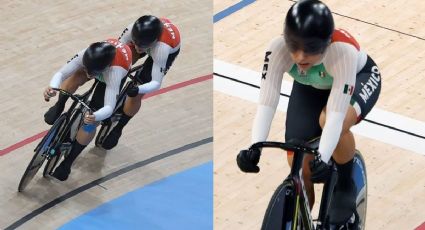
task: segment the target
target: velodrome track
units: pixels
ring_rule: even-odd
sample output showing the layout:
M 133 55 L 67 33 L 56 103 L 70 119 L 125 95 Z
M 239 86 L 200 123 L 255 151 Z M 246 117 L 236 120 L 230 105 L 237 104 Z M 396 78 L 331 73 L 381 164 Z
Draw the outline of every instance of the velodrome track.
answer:
M 353 2 L 329 0 L 325 2 L 333 12 L 337 27 L 344 28 L 354 35 L 361 45 L 377 62 L 382 74 L 383 87 L 376 107 L 367 119 L 354 129 L 357 147 L 362 152 L 366 162 L 368 177 L 368 204 L 366 229 L 424 229 L 425 214 L 425 170 L 425 103 L 424 86 L 420 84 L 425 70 L 425 30 L 423 29 L 425 4 L 421 1 L 411 1 L 407 4 L 403 1 L 357 1 Z M 277 151 L 267 151 L 261 155 L 260 174 L 250 175 L 241 173 L 236 166 L 235 158 L 238 151 L 250 145 L 252 123 L 256 110 L 256 101 L 258 97 L 258 88 L 265 50 L 270 40 L 282 33 L 284 16 L 294 1 L 260 0 L 239 1 L 223 0 L 214 2 L 214 173 L 215 177 L 214 198 L 214 225 L 216 229 L 259 229 L 268 202 L 274 190 L 289 172 L 284 153 Z M 279 108 L 272 125 L 269 140 L 283 140 L 286 104 L 291 85 L 290 77 L 285 75 Z M 316 202 L 321 188 L 317 185 Z M 312 213 L 317 213 L 318 203 Z
M 178 227 L 189 229 L 186 225 L 212 228 L 212 212 L 211 195 L 207 192 L 212 190 L 212 80 L 212 61 L 211 1 L 177 1 L 159 0 L 153 2 L 127 1 L 125 3 L 118 1 L 6 1 L 1 4 L 0 24 L 2 28 L 0 50 L 0 96 L 2 100 L 0 126 L 0 167 L 2 171 L 0 178 L 0 229 L 55 229 L 96 228 L 107 229 L 161 226 L 164 219 Z M 63 183 L 43 178 L 38 174 L 24 193 L 17 193 L 19 180 L 32 156 L 33 149 L 49 126 L 44 123 L 43 114 L 53 104 L 44 102 L 42 93 L 55 72 L 78 51 L 93 42 L 119 36 L 124 28 L 143 14 L 152 14 L 169 18 L 179 27 L 182 39 L 182 50 L 168 73 L 162 85 L 163 90 L 143 100 L 141 110 L 125 129 L 119 146 L 110 151 L 103 151 L 90 144 L 76 161 L 69 179 Z M 158 201 L 175 196 L 183 201 L 200 193 L 200 198 L 183 207 L 178 203 L 163 203 Z M 205 212 L 199 214 L 196 224 L 181 221 L 192 217 L 196 208 L 205 208 Z M 130 214 L 121 217 L 113 216 L 117 212 Z M 176 209 L 189 211 L 179 216 Z M 142 203 L 155 200 L 158 204 Z M 167 193 L 153 192 L 157 189 Z M 88 88 L 84 85 L 80 92 Z

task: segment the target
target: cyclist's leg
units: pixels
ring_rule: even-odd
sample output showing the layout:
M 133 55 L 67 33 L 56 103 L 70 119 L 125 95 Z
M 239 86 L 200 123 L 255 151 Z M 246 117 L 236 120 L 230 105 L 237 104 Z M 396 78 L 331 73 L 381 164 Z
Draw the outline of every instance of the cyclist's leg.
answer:
M 355 209 L 357 192 L 352 178 L 353 164 L 353 159 L 355 152 L 355 143 L 353 135 L 350 128 L 362 120 L 371 110 L 376 103 L 380 94 L 381 84 L 379 69 L 369 56 L 366 64 L 356 77 L 356 86 L 352 98 L 351 104 L 345 118 L 340 139 L 333 155 L 335 161 L 338 169 L 338 180 L 336 186 L 336 191 L 335 195 L 337 200 L 342 200 L 341 204 L 346 204 L 341 208 L 350 209 Z M 323 128 L 326 113 L 322 113 L 321 118 L 321 124 Z M 363 87 L 370 87 L 367 91 Z M 340 205 L 340 204 L 334 203 L 334 205 Z
M 331 203 L 330 212 L 332 212 L 330 222 L 333 224 L 343 224 L 349 219 L 355 210 L 356 194 L 356 189 L 352 178 L 353 160 L 355 152 L 355 143 L 353 135 L 350 129 L 357 121 L 357 114 L 353 106 L 349 106 L 343 125 L 339 141 L 332 156 L 336 164 L 338 174 L 338 178 L 332 200 L 336 201 Z M 326 114 L 324 109 L 321 114 L 320 119 L 320 124 L 323 128 L 325 124 Z
M 349 106 L 347 113 L 344 120 L 340 138 L 333 155 L 333 158 L 337 164 L 344 164 L 352 160 L 354 156 L 355 148 L 354 136 L 350 130 L 350 128 L 356 124 L 358 120 L 358 117 L 356 111 L 353 106 Z M 320 118 L 320 126 L 323 128 L 326 122 L 325 123 L 326 118 L 326 114 L 325 109 L 323 109 Z
M 71 151 L 68 155 L 54 171 L 53 176 L 62 181 L 66 180 L 70 174 L 72 165 L 75 160 L 84 149 L 91 141 L 94 137 L 96 132 L 96 125 L 98 124 L 92 125 L 85 125 L 81 126 L 77 133 L 77 135 L 72 145 Z M 99 82 L 94 92 L 89 105 L 92 109 L 97 110 L 103 107 L 105 90 L 106 86 L 105 83 Z
M 122 114 L 117 124 L 111 131 L 104 141 L 102 147 L 108 150 L 114 148 L 117 144 L 122 134 L 122 131 L 124 127 L 130 120 L 139 110 L 141 106 L 141 100 L 144 95 L 140 94 L 134 97 L 127 97 L 125 100 L 124 105 L 122 110 Z M 136 72 L 136 77 L 142 84 L 152 81 L 151 71 L 152 71 L 153 60 L 150 56 L 145 60 L 143 68 L 141 71 Z
M 294 81 L 294 82 L 289 101 L 286 120 L 285 140 L 296 139 L 308 141 L 321 135 L 321 128 L 318 121 L 322 108 L 326 104 L 330 90 L 322 90 L 316 89 L 310 86 L 303 85 Z M 314 158 L 310 155 L 306 155 L 303 164 L 303 175 L 306 189 L 310 205 L 314 205 L 314 188 L 310 178 L 311 178 L 311 174 L 309 166 L 309 162 Z M 288 161 L 291 165 L 292 159 L 292 155 L 288 153 Z
M 85 72 L 82 70 L 78 70 L 70 77 L 64 81 L 61 85 L 61 89 L 63 89 L 66 91 L 73 93 L 77 90 L 77 88 L 87 82 L 88 78 L 86 76 Z M 59 92 L 58 101 L 45 113 L 44 118 L 46 123 L 52 125 L 57 118 L 61 115 L 64 109 L 66 103 L 69 97 L 60 93 Z
M 132 51 L 132 65 L 134 66 L 135 63 L 140 59 L 146 56 L 147 54 L 146 52 L 140 53 L 137 52 L 134 46 L 130 46 L 130 50 Z

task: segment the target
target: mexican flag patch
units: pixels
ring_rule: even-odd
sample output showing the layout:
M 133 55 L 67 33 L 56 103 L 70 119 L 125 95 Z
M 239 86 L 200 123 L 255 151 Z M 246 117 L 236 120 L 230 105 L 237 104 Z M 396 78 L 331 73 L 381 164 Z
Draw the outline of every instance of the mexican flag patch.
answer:
M 352 95 L 354 91 L 354 86 L 346 84 L 345 84 L 343 92 L 345 94 Z

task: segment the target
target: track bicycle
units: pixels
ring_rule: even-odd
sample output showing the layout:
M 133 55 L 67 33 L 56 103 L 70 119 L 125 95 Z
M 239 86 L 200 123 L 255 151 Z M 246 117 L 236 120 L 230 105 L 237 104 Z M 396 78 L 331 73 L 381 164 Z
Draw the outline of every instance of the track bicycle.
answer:
M 330 163 L 332 169 L 330 177 L 324 185 L 320 205 L 318 219 L 313 219 L 311 213 L 306 191 L 303 180 L 302 169 L 304 154 L 312 154 L 317 157 L 320 156 L 317 150 L 320 138 L 318 138 L 306 144 L 283 143 L 277 142 L 259 142 L 252 145 L 249 149 L 272 148 L 277 148 L 288 151 L 294 151 L 294 156 L 290 173 L 282 183 L 276 189 L 268 205 L 263 221 L 261 230 L 275 230 L 280 229 L 293 230 L 298 229 L 305 230 L 339 229 L 339 226 L 332 225 L 329 220 L 333 217 L 333 219 L 341 217 L 337 215 L 346 215 L 340 210 L 330 210 L 331 202 L 340 202 L 332 199 L 338 175 L 336 165 L 332 159 Z M 360 152 L 356 150 L 354 160 L 352 178 L 356 188 L 356 209 L 349 221 L 358 226 L 357 229 L 364 229 L 365 225 L 367 198 L 367 189 L 366 170 L 364 161 Z
M 56 120 L 47 133 L 36 147 L 34 150 L 34 154 L 21 179 L 17 191 L 22 192 L 33 178 L 46 160 L 48 161 L 43 171 L 43 176 L 45 177 L 52 172 L 61 157 L 68 154 L 71 148 L 71 142 L 75 139 L 78 129 L 83 125 L 83 114 L 87 112 L 93 112 L 88 105 L 89 99 L 98 83 L 96 80 L 95 82 L 88 91 L 81 95 L 73 94 L 61 89 L 55 88 L 52 89 L 70 97 L 73 101 L 69 109 Z
M 54 169 L 63 156 L 68 155 L 71 149 L 72 143 L 75 139 L 78 130 L 83 124 L 83 114 L 91 110 L 88 105 L 89 99 L 98 82 L 96 81 L 87 92 L 81 95 L 75 95 L 57 88 L 53 89 L 63 94 L 67 95 L 74 101 L 68 110 L 59 117 L 54 123 L 48 132 L 34 150 L 34 155 L 27 167 L 22 177 L 18 186 L 18 191 L 22 192 L 27 186 L 41 167 L 46 159 L 47 161 L 46 165 L 43 171 L 43 178 L 53 173 Z M 132 73 L 143 68 L 142 64 L 131 69 L 126 76 L 131 79 L 120 93 L 114 110 L 116 122 L 120 116 L 116 113 L 120 107 L 122 107 L 126 94 L 128 88 L 137 81 L 131 74 Z M 99 135 L 95 142 L 98 143 L 98 137 L 103 137 L 102 142 L 112 128 L 109 126 L 116 123 L 106 121 L 102 123 L 101 133 L 104 135 Z
M 137 71 L 141 71 L 143 68 L 143 64 L 140 65 L 135 67 L 131 69 L 127 75 L 128 78 L 130 78 L 130 81 L 127 81 L 125 85 L 120 92 L 120 93 L 117 98 L 117 102 L 112 115 L 108 118 L 102 121 L 101 122 L 101 127 L 98 134 L 97 134 L 95 142 L 96 147 L 103 148 L 102 145 L 104 141 L 108 136 L 109 134 L 116 125 L 122 116 L 124 103 L 126 98 L 127 98 L 127 91 L 130 87 L 137 86 L 137 84 L 143 84 L 134 76 L 130 74 L 133 73 Z

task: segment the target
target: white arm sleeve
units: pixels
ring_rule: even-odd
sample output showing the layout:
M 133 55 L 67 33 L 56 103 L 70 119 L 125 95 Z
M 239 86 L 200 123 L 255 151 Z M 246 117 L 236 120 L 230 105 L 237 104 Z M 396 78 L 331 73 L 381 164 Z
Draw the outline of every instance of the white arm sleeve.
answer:
M 68 78 L 77 70 L 83 66 L 82 61 L 82 57 L 85 51 L 85 49 L 84 49 L 78 53 L 70 60 L 64 65 L 63 65 L 59 71 L 55 73 L 50 82 L 49 86 L 53 88 L 59 88 L 62 82 Z
M 293 63 L 290 57 L 290 55 L 285 45 L 284 38 L 279 36 L 272 41 L 266 53 L 263 69 L 260 91 L 259 100 L 256 114 L 253 125 L 251 142 L 254 143 L 261 141 L 265 141 L 267 139 L 275 112 L 279 102 L 282 80 L 284 72 L 289 70 L 290 67 Z
M 109 70 L 105 74 L 104 78 L 106 85 L 105 93 L 104 98 L 104 106 L 100 109 L 94 113 L 96 121 L 100 121 L 105 119 L 111 116 L 115 107 L 121 81 L 126 75 L 128 71 L 121 67 L 117 66 L 109 67 Z
M 123 31 L 118 39 L 120 42 L 124 44 L 128 44 L 132 42 L 131 33 L 131 31 L 133 27 L 134 23 L 132 23 L 128 25 Z
M 160 87 L 164 76 L 167 70 L 166 67 L 167 60 L 169 55 L 171 51 L 171 47 L 164 43 L 160 42 L 159 43 L 152 51 L 151 55 L 153 60 L 153 64 L 151 73 L 152 79 L 151 81 L 142 85 L 138 86 L 139 90 L 139 94 L 144 94 L 158 90 Z
M 326 52 L 323 62 L 324 65 L 329 74 L 333 76 L 333 82 L 332 87 L 326 108 L 326 122 L 323 130 L 319 147 L 319 151 L 322 155 L 322 159 L 325 163 L 329 161 L 338 143 L 341 133 L 344 119 L 346 115 L 354 89 L 356 78 L 356 70 L 357 66 L 358 52 L 355 47 L 349 44 L 340 42 L 336 42 L 331 45 Z

